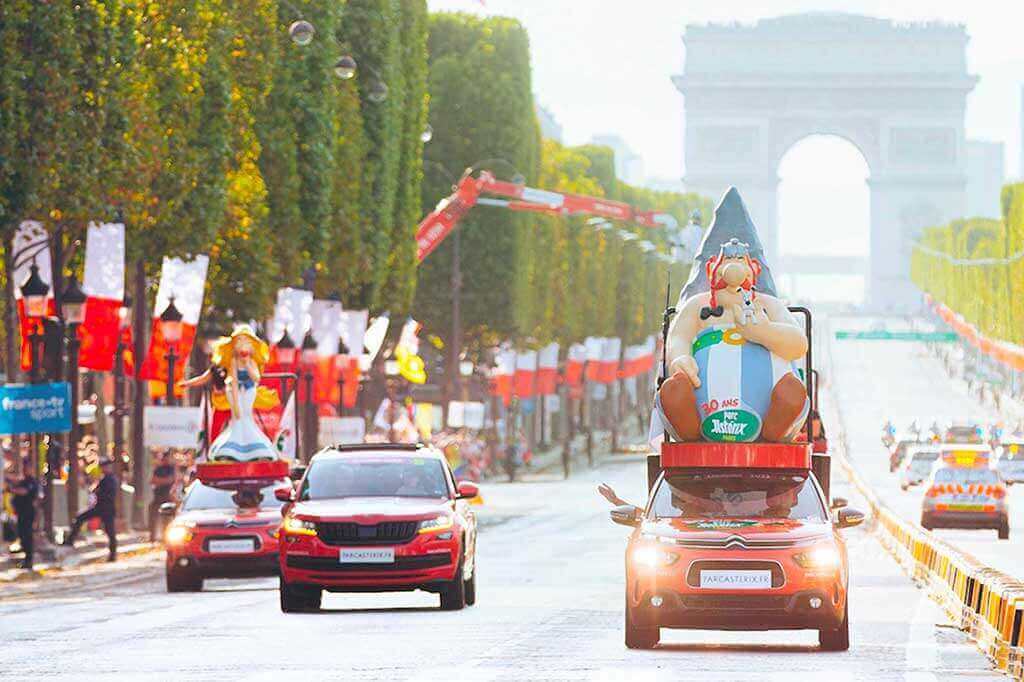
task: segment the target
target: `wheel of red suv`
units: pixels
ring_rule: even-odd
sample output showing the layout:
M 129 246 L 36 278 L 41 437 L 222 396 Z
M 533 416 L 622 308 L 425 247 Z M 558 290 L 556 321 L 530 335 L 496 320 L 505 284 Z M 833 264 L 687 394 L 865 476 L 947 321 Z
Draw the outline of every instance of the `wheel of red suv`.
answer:
M 627 648 L 634 649 L 652 649 L 657 645 L 660 639 L 660 627 L 645 627 L 634 624 L 631 609 L 628 602 L 628 596 L 627 594 L 625 609 L 625 644 Z
M 167 592 L 171 593 L 182 592 L 197 592 L 202 590 L 203 582 L 202 578 L 193 576 L 183 571 L 174 569 L 167 569 L 165 572 Z
M 320 609 L 322 601 L 322 590 L 318 588 L 289 584 L 279 577 L 279 594 L 281 611 L 285 613 L 291 613 L 316 611 Z
M 466 581 L 463 580 L 463 560 L 461 557 L 453 580 L 445 584 L 440 591 L 440 608 L 447 611 L 463 609 L 467 603 L 466 598 Z
M 476 581 L 478 568 L 474 562 L 473 570 L 471 578 L 465 582 L 464 588 L 465 600 L 466 605 L 471 606 L 475 604 L 476 600 Z
M 848 650 L 850 645 L 848 615 L 848 602 L 844 610 L 843 619 L 841 625 L 835 629 L 819 629 L 819 644 L 821 649 L 827 651 L 844 651 Z
M 1008 518 L 1002 518 L 998 529 L 998 539 L 1003 540 L 1009 539 L 1009 531 L 1010 533 Z

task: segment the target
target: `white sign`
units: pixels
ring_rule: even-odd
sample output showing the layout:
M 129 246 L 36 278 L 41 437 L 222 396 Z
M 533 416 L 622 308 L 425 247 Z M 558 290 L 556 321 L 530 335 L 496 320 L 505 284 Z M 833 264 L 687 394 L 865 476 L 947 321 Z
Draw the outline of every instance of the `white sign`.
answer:
M 318 442 L 320 447 L 325 447 L 338 444 L 363 443 L 365 434 L 365 421 L 360 417 L 344 417 L 322 416 L 319 420 Z
M 144 412 L 144 445 L 152 447 L 197 448 L 199 435 L 203 428 L 201 410 L 197 407 L 159 406 L 146 406 Z
M 551 394 L 543 397 L 545 404 L 545 411 L 550 414 L 559 412 L 561 408 L 560 400 L 560 396 L 556 394 Z
M 485 411 L 484 403 L 474 402 L 450 401 L 448 405 L 448 427 L 455 428 L 482 429 L 484 427 Z
M 339 552 L 339 563 L 395 563 L 395 551 L 394 547 L 382 547 L 384 548 L 350 549 L 341 549 Z
M 700 570 L 700 587 L 716 589 L 769 589 L 772 585 L 771 571 L 767 570 L 742 571 L 716 570 Z

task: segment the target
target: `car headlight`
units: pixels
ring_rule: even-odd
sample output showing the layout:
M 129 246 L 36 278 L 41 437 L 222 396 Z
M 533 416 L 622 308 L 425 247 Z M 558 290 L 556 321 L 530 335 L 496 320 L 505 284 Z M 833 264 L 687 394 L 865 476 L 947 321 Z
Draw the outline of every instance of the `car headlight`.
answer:
M 670 566 L 678 560 L 678 555 L 674 553 L 665 551 L 655 546 L 642 545 L 637 547 L 632 551 L 631 558 L 634 564 L 641 567 L 653 569 L 662 566 Z
M 282 527 L 283 532 L 293 535 L 297 535 L 316 536 L 316 522 L 304 520 L 290 516 L 285 518 Z
M 427 533 L 447 530 L 451 528 L 454 523 L 450 515 L 441 515 L 434 518 L 420 521 L 418 533 Z
M 184 523 L 173 523 L 165 530 L 165 543 L 172 545 L 177 545 L 189 542 L 193 536 L 192 529 L 195 525 Z
M 829 570 L 837 568 L 840 563 L 840 555 L 838 550 L 833 546 L 819 546 L 793 556 L 794 561 L 801 567 L 806 569 Z

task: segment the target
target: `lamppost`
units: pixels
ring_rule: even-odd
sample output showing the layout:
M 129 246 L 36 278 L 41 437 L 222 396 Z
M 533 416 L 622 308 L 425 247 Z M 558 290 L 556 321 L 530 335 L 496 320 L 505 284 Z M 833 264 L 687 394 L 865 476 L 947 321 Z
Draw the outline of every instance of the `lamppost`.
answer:
M 168 305 L 160 316 L 161 331 L 168 348 L 166 357 L 168 368 L 165 403 L 169 406 L 176 405 L 175 390 L 175 364 L 178 359 L 177 347 L 182 335 L 182 323 L 183 315 L 174 303 L 174 296 L 169 296 Z
M 305 448 L 306 455 L 305 460 L 306 462 L 316 449 L 317 443 L 317 418 L 313 392 L 314 392 L 314 368 L 317 361 L 317 342 L 310 329 L 304 337 L 301 348 L 301 360 L 303 368 L 303 377 L 305 384 L 305 399 L 303 408 L 305 425 Z
M 124 354 L 127 349 L 125 341 L 125 334 L 131 325 L 132 302 L 131 297 L 126 295 L 118 309 L 119 333 L 114 366 L 114 385 L 113 436 L 114 456 L 118 463 L 119 473 L 123 474 L 124 460 L 123 456 L 124 438 L 125 392 L 125 377 Z
M 61 297 L 61 313 L 67 332 L 67 380 L 70 385 L 70 408 L 71 428 L 68 445 L 68 473 L 66 485 L 67 507 L 69 523 L 78 515 L 78 448 L 79 438 L 78 407 L 80 398 L 79 391 L 79 347 L 78 330 L 85 317 L 86 296 L 79 285 L 76 277 L 72 274 Z
M 350 351 L 343 339 L 339 339 L 338 351 L 335 360 L 335 366 L 338 373 L 339 401 L 338 399 L 338 416 L 345 416 L 345 387 L 346 383 L 345 374 L 350 360 L 349 355 Z
M 399 371 L 399 366 L 396 360 L 390 359 L 385 361 L 384 367 L 386 378 L 386 393 L 388 400 L 388 408 L 387 412 L 388 426 L 388 442 L 395 443 L 395 433 L 394 429 L 396 404 L 396 383 L 398 379 Z
M 30 383 L 40 383 L 40 360 L 39 345 L 43 338 L 41 331 L 42 321 L 47 315 L 47 304 L 50 287 L 40 276 L 38 267 L 34 261 L 30 268 L 30 275 L 20 288 L 24 303 L 26 315 L 32 323 L 32 332 L 29 337 L 31 358 L 30 373 Z

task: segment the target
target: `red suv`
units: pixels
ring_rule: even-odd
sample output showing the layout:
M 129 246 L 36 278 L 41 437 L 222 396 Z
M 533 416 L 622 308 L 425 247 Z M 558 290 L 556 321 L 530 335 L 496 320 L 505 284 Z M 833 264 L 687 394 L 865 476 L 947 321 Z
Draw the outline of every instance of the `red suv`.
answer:
M 205 578 L 219 578 L 273 576 L 277 571 L 278 542 L 282 503 L 276 498 L 275 489 L 290 492 L 292 483 L 288 478 L 258 487 L 241 486 L 236 489 L 223 489 L 211 486 L 197 480 L 190 485 L 179 507 L 172 503 L 166 503 L 159 508 L 162 515 L 175 515 L 164 532 L 166 552 L 166 586 L 168 592 L 200 591 Z
M 323 589 L 332 592 L 370 592 L 423 590 L 439 594 L 442 610 L 457 610 L 476 601 L 476 521 L 468 500 L 478 495 L 476 484 L 456 481 L 443 453 L 430 446 L 397 444 L 355 444 L 327 448 L 315 454 L 295 491 L 278 490 L 279 499 L 286 502 L 279 556 L 281 610 L 287 612 L 319 610 Z

